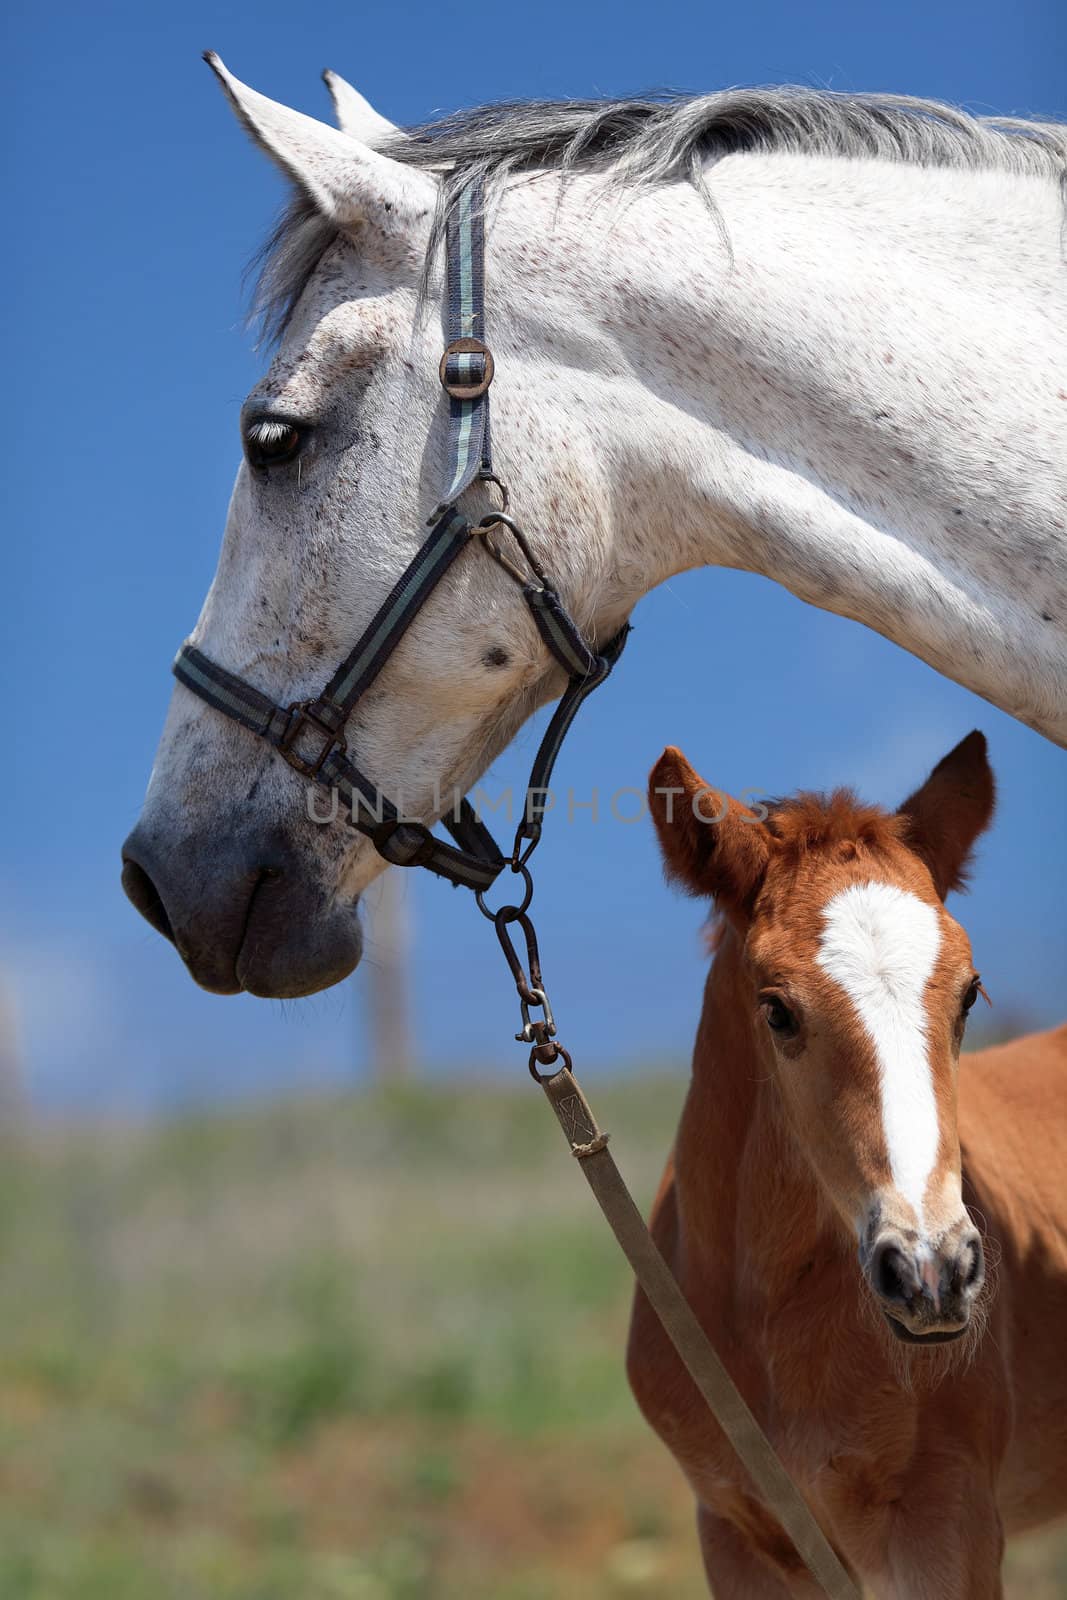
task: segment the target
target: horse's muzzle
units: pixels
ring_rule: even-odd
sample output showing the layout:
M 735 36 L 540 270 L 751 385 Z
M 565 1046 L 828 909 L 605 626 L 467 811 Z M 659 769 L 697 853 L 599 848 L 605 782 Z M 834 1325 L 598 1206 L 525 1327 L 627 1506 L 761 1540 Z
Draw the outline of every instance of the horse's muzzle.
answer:
M 985 1273 L 983 1247 L 978 1230 L 967 1220 L 957 1227 L 937 1247 L 895 1230 L 884 1230 L 876 1240 L 864 1267 L 868 1280 L 894 1334 L 907 1343 L 941 1343 L 960 1337 L 969 1324 L 972 1307 L 982 1289 Z
M 122 886 L 134 906 L 156 930 L 172 941 L 196 982 L 213 993 L 228 994 L 244 991 L 264 997 L 290 998 L 308 995 L 343 980 L 356 966 L 361 955 L 361 933 L 355 903 L 340 905 L 318 882 L 314 868 L 285 843 L 190 835 L 175 844 L 154 836 L 140 825 L 123 845 Z

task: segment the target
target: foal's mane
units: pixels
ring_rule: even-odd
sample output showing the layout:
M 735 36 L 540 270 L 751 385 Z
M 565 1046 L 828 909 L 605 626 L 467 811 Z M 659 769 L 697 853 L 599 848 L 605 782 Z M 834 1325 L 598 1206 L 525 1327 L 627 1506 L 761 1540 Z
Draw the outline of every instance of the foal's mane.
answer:
M 852 790 L 844 787 L 828 792 L 801 791 L 791 796 L 763 801 L 767 813 L 763 823 L 778 845 L 777 860 L 789 870 L 798 869 L 805 857 L 821 854 L 854 854 L 861 849 L 866 857 L 886 858 L 895 844 L 908 843 L 908 821 L 901 813 L 889 813 L 877 805 L 861 801 Z M 709 954 L 716 954 L 729 925 L 720 903 L 716 901 L 706 926 L 705 943 Z M 852 851 L 840 852 L 838 846 L 852 846 Z
M 494 103 L 456 112 L 412 128 L 381 147 L 392 158 L 442 178 L 431 244 L 432 256 L 461 190 L 476 177 L 489 188 L 515 174 L 544 171 L 609 174 L 619 185 L 646 186 L 690 182 L 715 212 L 706 177 L 708 168 L 723 157 L 740 152 L 780 153 L 886 161 L 965 170 L 992 169 L 1054 178 L 1067 195 L 1067 124 L 974 115 L 939 101 L 893 94 L 854 94 L 792 86 L 727 89 L 696 96 L 667 92 L 638 98 Z M 302 291 L 338 231 L 299 194 L 259 253 L 255 309 L 268 340 L 282 335 Z
M 890 814 L 878 806 L 860 801 L 850 789 L 840 788 L 829 794 L 802 792 L 788 798 L 771 802 L 766 826 L 776 839 L 785 855 L 795 858 L 846 843 L 859 845 L 876 854 L 886 852 L 906 837 L 907 821 L 898 814 Z

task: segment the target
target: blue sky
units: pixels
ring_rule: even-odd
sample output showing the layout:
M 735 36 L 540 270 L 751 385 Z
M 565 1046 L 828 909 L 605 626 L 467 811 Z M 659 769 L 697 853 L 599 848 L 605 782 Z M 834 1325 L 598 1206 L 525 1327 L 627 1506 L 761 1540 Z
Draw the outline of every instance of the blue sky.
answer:
M 487 98 L 608 94 L 666 85 L 698 91 L 739 82 L 783 81 L 941 96 L 979 111 L 1066 116 L 1064 11 L 1056 0 L 1014 3 L 785 4 L 612 3 L 312 5 L 243 0 L 213 4 L 45 4 L 9 13 L 2 62 L 10 243 L 5 262 L 6 607 L 4 654 L 6 773 L 0 841 L 0 976 L 15 997 L 32 1091 L 42 1106 L 127 1111 L 353 1078 L 368 1054 L 360 981 L 295 1005 L 208 996 L 195 989 L 172 950 L 128 907 L 118 887 L 118 847 L 137 813 L 170 689 L 169 658 L 194 620 L 212 574 L 238 451 L 238 405 L 262 366 L 243 327 L 242 268 L 282 199 L 282 184 L 237 129 L 199 52 L 215 47 L 237 74 L 271 96 L 326 118 L 322 67 L 334 67 L 401 123 Z M 1063 1015 L 1066 756 L 871 633 L 803 606 L 762 579 L 702 571 L 650 595 L 618 676 L 587 707 L 558 772 L 579 798 L 640 784 L 664 742 L 680 742 L 711 782 L 774 792 L 851 782 L 872 798 L 894 803 L 973 725 L 987 731 L 1002 790 L 999 817 L 962 910 L 988 987 L 1001 1008 L 1050 1022 Z M 700 909 L 664 889 L 649 824 L 592 823 L 583 811 L 541 849 L 538 896 L 545 967 L 564 1035 L 581 1065 L 612 1066 L 687 1055 L 700 1000 Z M 491 931 L 461 894 L 409 876 L 418 1039 L 425 1065 L 522 1072 L 508 982 Z M 498 782 L 520 784 L 536 734 L 532 727 L 495 770 Z

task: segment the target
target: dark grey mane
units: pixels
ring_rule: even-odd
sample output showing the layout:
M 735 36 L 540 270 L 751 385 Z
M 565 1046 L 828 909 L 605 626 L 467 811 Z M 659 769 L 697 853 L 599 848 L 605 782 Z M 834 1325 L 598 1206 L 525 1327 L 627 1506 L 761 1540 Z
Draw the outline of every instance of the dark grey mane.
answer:
M 431 247 L 438 244 L 450 206 L 470 179 L 480 177 L 488 188 L 516 174 L 545 170 L 566 174 L 601 172 L 624 184 L 644 186 L 689 181 L 711 202 L 705 175 L 715 161 L 738 152 L 803 154 L 1048 176 L 1067 186 L 1067 125 L 973 115 L 937 101 L 887 94 L 849 94 L 795 87 L 729 89 L 699 96 L 665 94 L 637 99 L 498 103 L 458 112 L 408 130 L 383 148 L 394 160 L 438 174 L 443 182 Z M 255 307 L 268 338 L 279 337 L 323 252 L 337 235 L 335 229 L 298 195 L 261 252 Z

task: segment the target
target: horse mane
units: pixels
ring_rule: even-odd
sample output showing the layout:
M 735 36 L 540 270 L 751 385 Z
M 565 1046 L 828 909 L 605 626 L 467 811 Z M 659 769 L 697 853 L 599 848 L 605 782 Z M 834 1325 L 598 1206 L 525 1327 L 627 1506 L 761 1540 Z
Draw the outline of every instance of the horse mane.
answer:
M 948 104 L 911 96 L 781 86 L 731 88 L 697 96 L 666 92 L 635 98 L 593 100 L 500 102 L 455 112 L 416 126 L 380 147 L 391 159 L 437 174 L 441 182 L 428 259 L 434 256 L 460 192 L 476 178 L 489 190 L 513 175 L 532 172 L 603 173 L 621 185 L 648 187 L 688 181 L 717 216 L 707 181 L 707 168 L 728 155 L 749 152 L 880 160 L 914 165 L 1035 175 L 1055 179 L 1067 197 L 1067 124 L 975 115 Z M 283 335 L 296 303 L 338 230 L 299 193 L 256 257 L 258 276 L 253 308 L 268 341 Z

